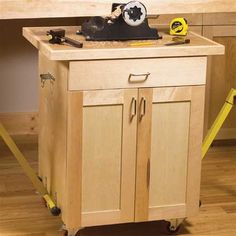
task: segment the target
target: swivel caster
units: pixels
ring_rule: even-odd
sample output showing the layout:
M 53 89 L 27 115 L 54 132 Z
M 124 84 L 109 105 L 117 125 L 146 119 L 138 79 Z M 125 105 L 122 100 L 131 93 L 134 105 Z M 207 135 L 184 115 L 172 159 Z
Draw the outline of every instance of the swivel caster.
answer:
M 181 226 L 176 227 L 172 225 L 169 223 L 167 226 L 167 228 L 168 234 L 172 235 L 173 234 L 179 234 L 177 233 L 181 230 L 180 229 Z
M 168 221 L 167 230 L 169 234 L 173 235 L 178 234 L 178 233 L 180 230 L 182 224 L 184 220 L 185 219 L 173 219 Z

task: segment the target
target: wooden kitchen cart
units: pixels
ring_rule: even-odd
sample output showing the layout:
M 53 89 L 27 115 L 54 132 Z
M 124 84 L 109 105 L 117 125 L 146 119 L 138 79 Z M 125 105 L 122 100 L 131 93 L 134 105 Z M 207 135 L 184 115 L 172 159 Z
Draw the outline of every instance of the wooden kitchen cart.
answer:
M 23 34 L 39 51 L 40 107 L 39 162 L 39 174 L 48 190 L 62 211 L 62 219 L 70 235 L 74 235 L 79 229 L 89 226 L 160 220 L 182 219 L 197 214 L 199 207 L 201 163 L 201 151 L 203 126 L 204 99 L 206 78 L 207 56 L 224 54 L 224 47 L 194 33 L 189 33 L 190 45 L 164 46 L 172 37 L 161 31 L 164 39 L 155 41 L 150 46 L 132 47 L 131 41 L 121 42 L 84 42 L 84 48 L 80 49 L 65 45 L 49 45 L 46 31 L 50 28 L 24 28 Z M 67 36 L 82 41 L 84 37 L 75 35 L 77 27 L 64 27 L 67 31 Z

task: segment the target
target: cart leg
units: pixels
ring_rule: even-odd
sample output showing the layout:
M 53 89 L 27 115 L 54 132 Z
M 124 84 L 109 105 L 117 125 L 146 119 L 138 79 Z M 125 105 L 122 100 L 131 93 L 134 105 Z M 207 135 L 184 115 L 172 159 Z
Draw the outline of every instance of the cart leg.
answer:
M 168 224 L 169 222 L 167 230 L 170 232 L 168 233 L 175 233 L 179 231 L 180 227 L 184 221 L 185 219 L 186 218 L 182 218 L 178 219 L 175 219 L 167 220 Z

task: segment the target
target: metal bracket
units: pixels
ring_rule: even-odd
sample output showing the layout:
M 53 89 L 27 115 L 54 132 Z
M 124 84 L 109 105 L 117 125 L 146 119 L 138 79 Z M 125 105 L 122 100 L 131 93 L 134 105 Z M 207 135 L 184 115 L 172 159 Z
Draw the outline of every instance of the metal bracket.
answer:
M 45 74 L 40 74 L 41 82 L 41 87 L 44 88 L 45 87 L 45 83 L 48 79 L 52 84 L 55 80 L 55 77 L 54 77 L 49 73 Z
M 178 218 L 180 219 L 176 218 L 178 219 L 171 219 L 166 221 L 169 222 L 168 231 L 169 229 L 170 233 L 177 233 L 182 223 L 184 222 L 185 218 Z

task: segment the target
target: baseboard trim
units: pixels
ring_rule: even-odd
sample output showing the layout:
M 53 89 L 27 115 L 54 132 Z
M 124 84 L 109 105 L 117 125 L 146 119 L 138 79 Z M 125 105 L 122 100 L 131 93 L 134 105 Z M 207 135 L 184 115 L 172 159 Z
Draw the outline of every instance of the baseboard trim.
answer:
M 15 113 L 0 113 L 0 121 L 11 135 L 37 135 L 38 133 L 38 128 L 39 124 L 38 113 L 36 112 L 19 112 Z

